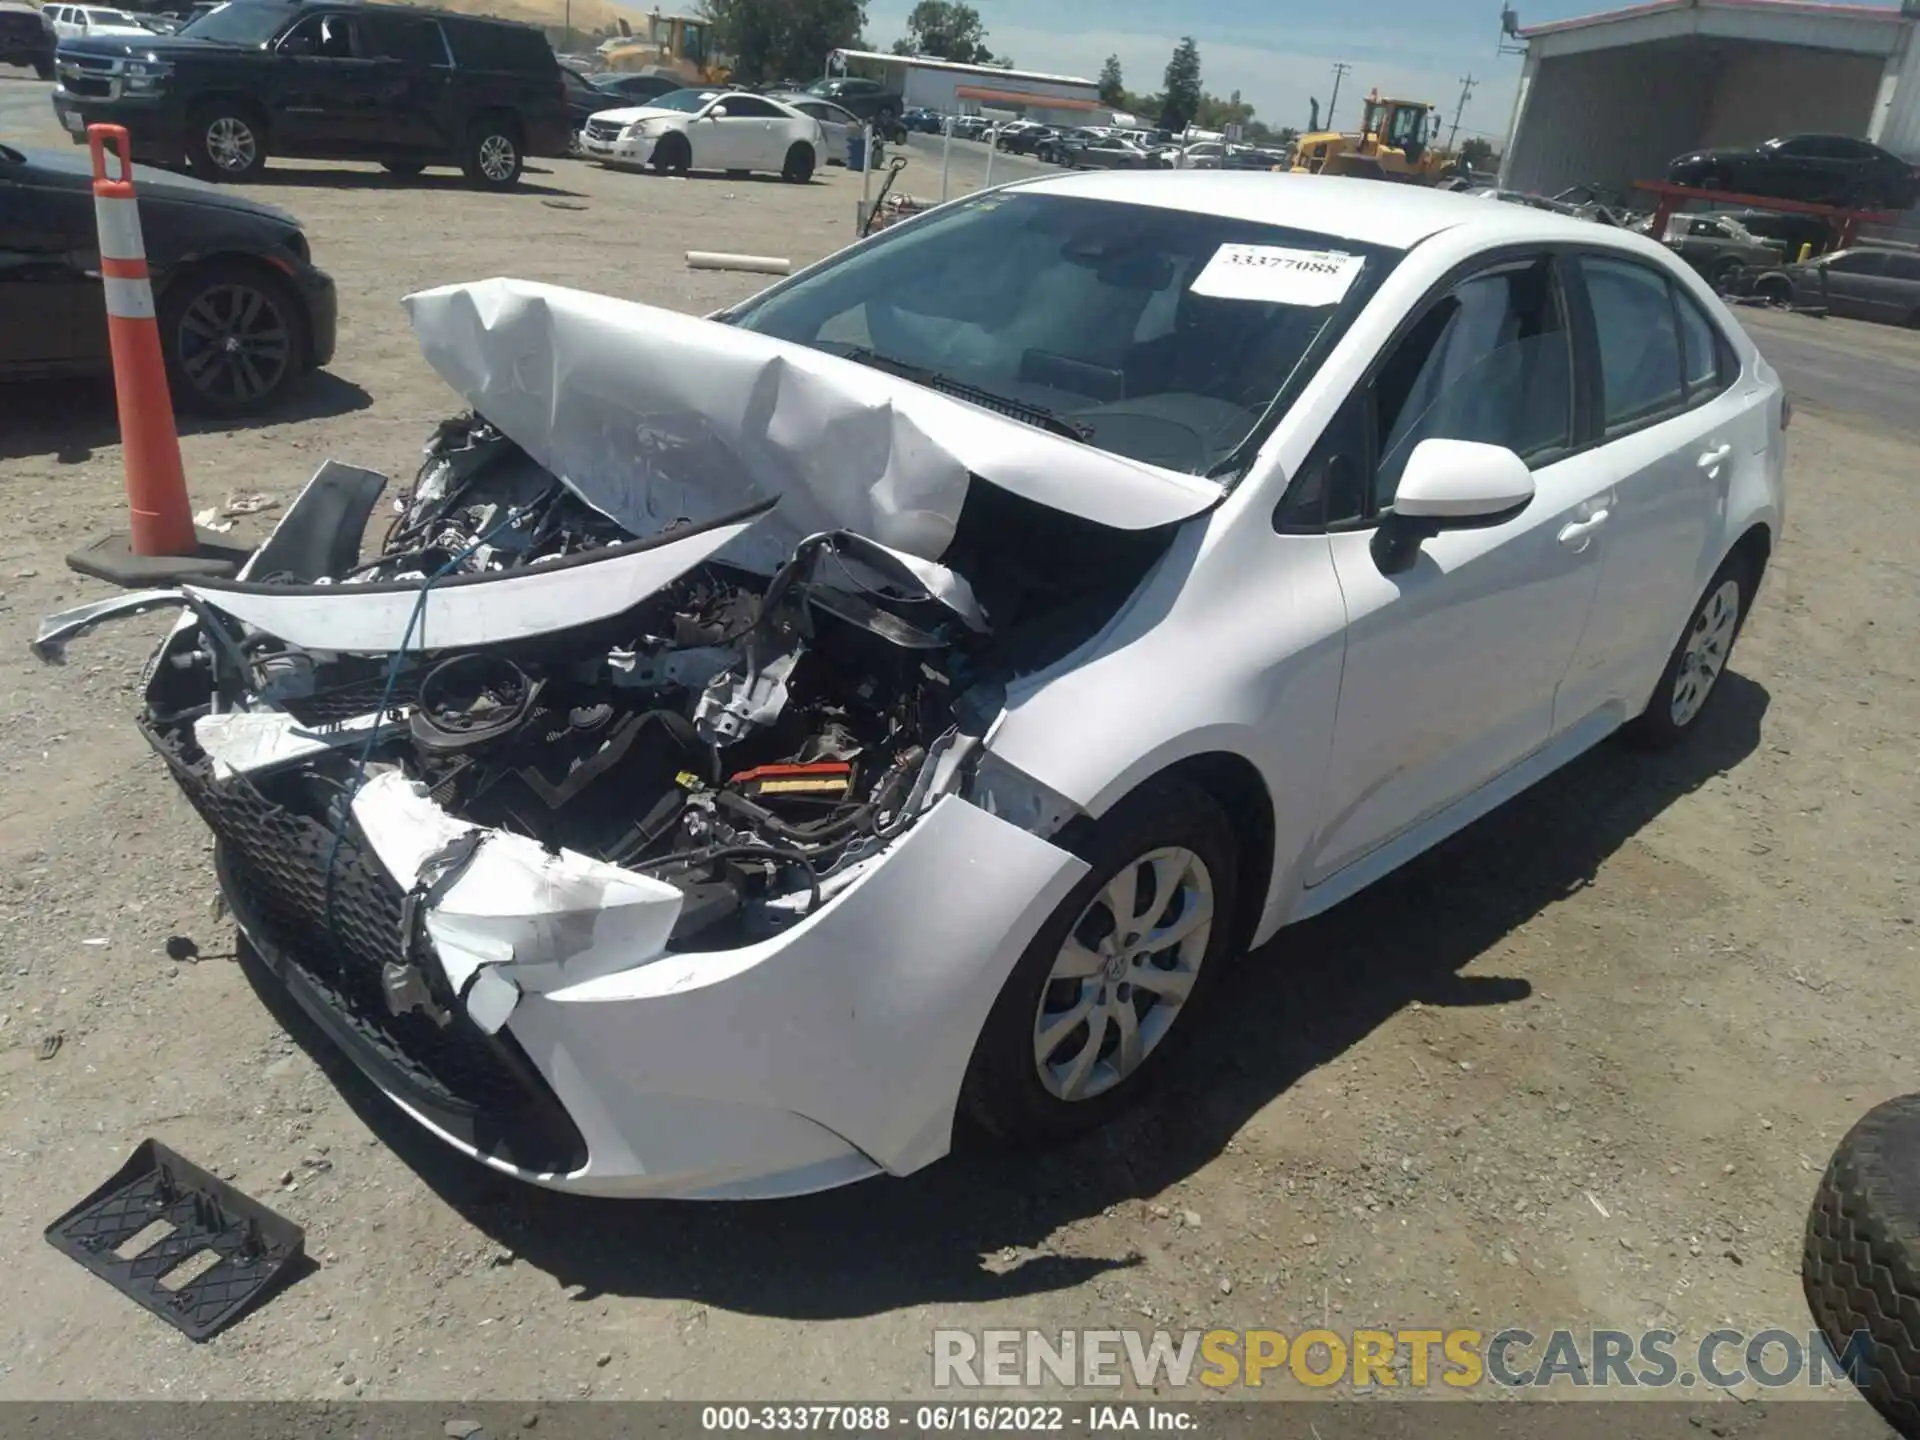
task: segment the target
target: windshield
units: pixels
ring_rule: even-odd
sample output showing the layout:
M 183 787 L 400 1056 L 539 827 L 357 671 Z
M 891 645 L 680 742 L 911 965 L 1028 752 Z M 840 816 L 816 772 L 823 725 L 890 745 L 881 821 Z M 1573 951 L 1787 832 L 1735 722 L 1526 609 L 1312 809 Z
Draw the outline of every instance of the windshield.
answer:
M 226 44 L 259 47 L 270 41 L 293 15 L 293 7 L 254 0 L 234 0 L 198 16 L 182 27 L 179 33 L 197 39 Z
M 643 102 L 647 108 L 667 109 L 692 113 L 701 111 L 722 92 L 710 90 L 682 89 L 675 90 Z
M 1131 459 L 1197 475 L 1237 475 L 1256 445 L 1390 268 L 1397 254 L 1319 234 L 1217 216 L 1014 189 L 981 196 L 904 223 L 816 272 L 776 287 L 732 313 L 731 324 L 873 365 Z

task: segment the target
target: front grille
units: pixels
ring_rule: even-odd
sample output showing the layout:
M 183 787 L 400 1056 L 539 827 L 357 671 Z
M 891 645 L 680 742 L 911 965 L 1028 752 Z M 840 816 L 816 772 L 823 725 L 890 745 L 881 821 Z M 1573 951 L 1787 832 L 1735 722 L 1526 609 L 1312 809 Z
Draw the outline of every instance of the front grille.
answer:
M 142 721 L 142 729 L 220 845 L 222 879 L 234 892 L 232 900 L 269 957 L 297 967 L 308 988 L 326 1004 L 334 1028 L 345 1028 L 361 1052 L 377 1056 L 379 1067 L 447 1128 L 484 1150 L 531 1169 L 565 1171 L 584 1162 L 584 1141 L 509 1035 L 490 1037 L 473 1025 L 457 1002 L 445 1028 L 418 1010 L 393 1016 L 385 1002 L 380 975 L 386 962 L 405 958 L 400 926 L 402 893 L 378 861 L 359 847 L 351 830 L 338 840 L 323 824 L 270 800 L 243 776 L 215 782 L 210 763 L 184 730 L 161 730 Z M 334 869 L 329 896 L 328 859 Z
M 57 72 L 61 88 L 71 95 L 81 98 L 116 99 L 121 94 L 124 63 L 116 58 L 73 56 L 61 54 L 58 60 Z
M 590 138 L 606 142 L 616 141 L 624 127 L 618 123 L 589 119 L 585 126 L 585 133 Z

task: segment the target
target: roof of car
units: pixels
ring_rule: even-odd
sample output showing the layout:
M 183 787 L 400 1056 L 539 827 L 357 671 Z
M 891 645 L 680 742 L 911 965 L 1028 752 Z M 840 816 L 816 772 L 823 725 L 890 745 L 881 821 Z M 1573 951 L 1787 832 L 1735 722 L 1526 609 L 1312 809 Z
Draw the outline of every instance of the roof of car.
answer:
M 461 12 L 421 5 L 413 5 L 404 0 L 258 0 L 258 3 L 278 4 L 290 9 L 319 8 L 346 8 L 390 12 L 402 12 L 413 16 L 492 26 L 502 26 L 537 31 L 541 28 L 529 23 L 496 16 Z M 69 0 L 70 4 L 81 0 Z
M 1487 231 L 1494 242 L 1506 231 L 1516 239 L 1568 238 L 1594 240 L 1593 222 L 1526 207 L 1491 205 L 1473 197 L 1378 180 L 1253 171 L 1187 170 L 1119 172 L 1079 172 L 1020 183 L 1018 188 L 1095 199 L 1193 211 L 1337 236 L 1367 244 L 1406 249 L 1443 230 L 1468 223 Z

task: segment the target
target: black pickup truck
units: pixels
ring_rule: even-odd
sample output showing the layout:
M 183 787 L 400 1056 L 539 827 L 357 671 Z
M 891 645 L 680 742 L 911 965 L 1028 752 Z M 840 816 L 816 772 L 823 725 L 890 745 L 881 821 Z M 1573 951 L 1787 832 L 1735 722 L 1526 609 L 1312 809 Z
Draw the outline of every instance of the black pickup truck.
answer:
M 529 25 L 403 6 L 320 0 L 232 0 L 170 35 L 68 38 L 58 44 L 53 102 L 57 117 L 79 144 L 93 122 L 126 126 L 136 159 L 169 166 L 182 162 L 211 180 L 255 178 L 270 155 L 380 162 L 396 174 L 413 175 L 428 165 L 458 164 L 477 185 L 501 190 L 517 183 L 526 156 L 565 156 L 570 133 L 564 76 L 543 33 Z

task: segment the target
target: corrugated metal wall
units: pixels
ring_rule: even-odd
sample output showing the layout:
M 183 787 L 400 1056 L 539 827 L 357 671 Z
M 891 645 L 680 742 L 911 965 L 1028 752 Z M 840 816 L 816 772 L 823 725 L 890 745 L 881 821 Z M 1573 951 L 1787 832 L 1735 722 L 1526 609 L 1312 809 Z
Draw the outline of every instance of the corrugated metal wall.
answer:
M 1713 100 L 1713 73 L 1682 45 L 1649 45 L 1541 60 L 1503 171 L 1508 188 L 1550 194 L 1580 182 L 1626 190 L 1634 180 L 1661 178 L 1670 158 L 1696 145 Z
M 1866 135 L 1886 62 L 1881 57 L 1823 52 L 1759 45 L 1727 50 L 1720 61 L 1711 106 L 1699 147 L 1749 146 L 1778 135 L 1815 132 L 1861 136 Z
M 1881 57 L 1810 50 L 1791 46 L 1688 40 L 1593 51 L 1540 60 L 1503 174 L 1507 187 L 1549 194 L 1581 182 L 1627 190 L 1635 180 L 1663 178 L 1669 160 L 1691 149 L 1754 144 L 1777 135 L 1811 132 L 1865 135 L 1871 122 L 1886 62 Z
M 946 114 L 982 108 L 974 103 L 962 104 L 954 93 L 959 88 L 990 89 L 1007 93 L 1084 100 L 1094 100 L 1098 93 L 1093 87 L 1009 78 L 989 73 L 982 74 L 918 67 L 908 64 L 905 68 L 903 99 L 907 106 L 920 106 Z

